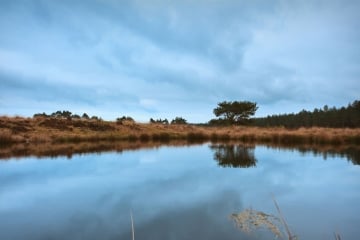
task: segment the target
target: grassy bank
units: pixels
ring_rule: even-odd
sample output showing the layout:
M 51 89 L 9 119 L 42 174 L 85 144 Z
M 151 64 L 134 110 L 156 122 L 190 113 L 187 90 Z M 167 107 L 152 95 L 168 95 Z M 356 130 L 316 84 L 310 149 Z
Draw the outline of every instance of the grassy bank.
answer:
M 248 127 L 233 126 L 227 127 L 210 127 L 191 125 L 144 124 L 132 122 L 126 122 L 120 123 L 108 121 L 75 119 L 42 118 L 0 117 L 0 145 L 4 146 L 21 143 L 23 144 L 56 143 L 72 143 L 93 142 L 108 141 L 112 142 L 125 141 L 135 141 L 146 142 L 150 141 L 159 142 L 168 142 L 174 140 L 185 140 L 190 142 L 213 141 L 213 142 L 234 140 L 248 143 L 281 144 L 294 145 L 299 144 L 322 145 L 360 144 L 360 128 L 350 129 L 346 128 L 342 129 L 322 128 L 302 128 L 289 130 L 284 128 L 270 128 Z

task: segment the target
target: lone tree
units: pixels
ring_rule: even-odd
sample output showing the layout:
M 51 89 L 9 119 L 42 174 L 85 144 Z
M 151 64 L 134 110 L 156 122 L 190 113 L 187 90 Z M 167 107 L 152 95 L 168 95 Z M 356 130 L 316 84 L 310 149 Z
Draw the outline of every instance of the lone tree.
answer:
M 225 124 L 248 124 L 250 121 L 250 116 L 253 116 L 258 108 L 257 103 L 246 101 L 236 101 L 230 102 L 225 101 L 218 103 L 218 107 L 216 107 L 213 111 L 216 116 L 217 117 L 221 117 L 218 119 L 214 121 L 217 122 Z

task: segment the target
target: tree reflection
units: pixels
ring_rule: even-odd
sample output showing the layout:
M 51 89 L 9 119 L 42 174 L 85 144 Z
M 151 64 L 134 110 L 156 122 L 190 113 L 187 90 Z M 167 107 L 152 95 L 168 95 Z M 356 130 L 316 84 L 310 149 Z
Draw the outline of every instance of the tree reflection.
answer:
M 255 167 L 257 161 L 254 155 L 254 147 L 247 147 L 240 145 L 231 145 L 221 144 L 217 144 L 215 145 L 211 145 L 210 147 L 214 152 L 214 160 L 216 160 L 217 161 L 219 166 L 225 167 L 244 168 Z

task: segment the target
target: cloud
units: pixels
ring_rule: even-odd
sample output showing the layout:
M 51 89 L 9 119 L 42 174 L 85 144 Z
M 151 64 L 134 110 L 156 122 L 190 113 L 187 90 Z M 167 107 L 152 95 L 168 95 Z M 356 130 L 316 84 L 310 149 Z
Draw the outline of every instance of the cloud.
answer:
M 0 79 L 2 90 L 14 99 L 8 103 L 1 99 L 0 114 L 24 114 L 23 109 L 27 108 L 26 100 L 41 94 L 32 87 L 16 88 L 16 81 L 28 82 L 32 86 L 37 86 L 39 81 L 45 82 L 47 92 L 53 99 L 42 99 L 38 109 L 47 106 L 59 106 L 62 101 L 61 92 L 68 92 L 66 107 L 70 110 L 87 109 L 98 113 L 106 118 L 115 118 L 126 113 L 132 113 L 135 119 L 144 120 L 157 113 L 170 117 L 188 112 L 190 107 L 194 115 L 188 114 L 188 120 L 196 122 L 206 121 L 212 117 L 211 112 L 216 103 L 223 100 L 244 100 L 257 101 L 260 106 L 259 113 L 277 113 L 285 109 L 297 111 L 304 107 L 320 107 L 325 104 L 341 106 L 356 99 L 360 90 L 358 78 L 360 72 L 359 17 L 360 4 L 356 1 L 343 2 L 334 0 L 324 4 L 320 1 L 305 2 L 299 1 L 216 1 L 166 1 L 162 0 L 142 1 L 67 1 L 45 1 L 37 0 L 28 2 L 18 1 L 2 1 L 0 7 L 0 73 L 12 75 L 12 88 L 8 80 Z M 151 99 L 159 104 L 144 107 L 143 99 Z M 23 100 L 11 105 L 16 99 L 21 93 Z M 278 104 L 287 105 L 279 109 Z

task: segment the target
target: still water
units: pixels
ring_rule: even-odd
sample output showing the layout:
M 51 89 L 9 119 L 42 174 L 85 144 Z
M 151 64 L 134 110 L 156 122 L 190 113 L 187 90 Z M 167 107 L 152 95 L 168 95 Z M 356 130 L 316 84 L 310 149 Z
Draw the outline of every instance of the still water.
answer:
M 71 157 L 41 158 L 30 157 L 14 158 L 0 161 L 0 240 L 37 239 L 131 239 L 131 211 L 133 216 L 136 240 L 153 239 L 205 239 L 209 240 L 228 239 L 275 239 L 273 235 L 265 230 L 256 231 L 251 234 L 246 234 L 236 228 L 229 216 L 248 208 L 271 214 L 278 215 L 271 196 L 274 195 L 291 230 L 300 239 L 334 239 L 334 232 L 339 233 L 344 240 L 359 239 L 360 233 L 360 166 L 346 156 L 333 154 L 326 157 L 310 152 L 270 148 L 262 146 L 247 147 L 242 145 L 204 144 L 200 145 L 178 147 L 164 146 L 157 148 L 132 151 L 98 153 L 75 155 Z

